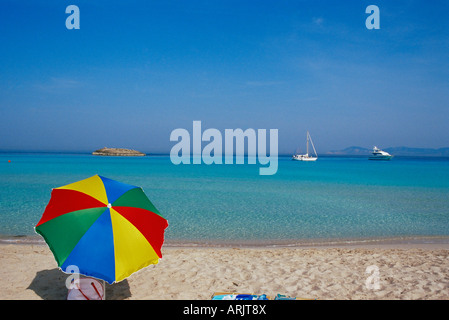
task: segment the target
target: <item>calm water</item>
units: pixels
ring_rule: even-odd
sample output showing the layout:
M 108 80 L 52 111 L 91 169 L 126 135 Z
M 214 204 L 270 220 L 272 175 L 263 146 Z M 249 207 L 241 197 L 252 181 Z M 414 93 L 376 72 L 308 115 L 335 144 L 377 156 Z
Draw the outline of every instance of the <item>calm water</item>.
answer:
M 34 227 L 40 218 L 50 197 L 51 189 L 77 181 L 97 174 L 141 187 L 170 224 L 166 232 L 166 242 L 197 242 L 206 243 L 218 241 L 231 242 L 292 242 L 305 240 L 372 239 L 438 236 L 449 237 L 449 159 L 429 159 L 395 158 L 389 162 L 379 162 L 369 161 L 365 158 L 340 158 L 322 157 L 313 163 L 291 161 L 290 158 L 280 158 L 278 173 L 273 176 L 258 176 L 259 165 L 173 165 L 168 156 L 131 157 L 99 157 L 88 155 L 34 154 L 0 154 L 0 235 L 6 236 L 25 235 L 34 235 Z

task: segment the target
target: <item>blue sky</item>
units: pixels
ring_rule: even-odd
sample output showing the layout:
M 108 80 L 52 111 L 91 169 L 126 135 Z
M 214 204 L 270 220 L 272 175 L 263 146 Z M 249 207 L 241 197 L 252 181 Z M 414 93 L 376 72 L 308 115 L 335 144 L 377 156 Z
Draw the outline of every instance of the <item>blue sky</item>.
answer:
M 299 1 L 210 0 L 204 1 L 47 1 L 1 0 L 0 5 L 0 150 L 35 150 L 90 151 L 104 146 L 133 148 L 148 152 L 169 152 L 174 143 L 169 140 L 171 131 L 179 127 L 192 131 L 192 121 L 201 119 L 203 128 L 230 128 L 279 129 L 279 153 L 291 154 L 299 147 L 304 149 L 306 131 L 310 130 L 318 153 L 353 146 L 449 147 L 449 1 Z M 80 8 L 80 30 L 67 30 L 65 8 L 72 3 Z M 372 3 L 380 8 L 380 30 L 367 30 L 365 8 Z

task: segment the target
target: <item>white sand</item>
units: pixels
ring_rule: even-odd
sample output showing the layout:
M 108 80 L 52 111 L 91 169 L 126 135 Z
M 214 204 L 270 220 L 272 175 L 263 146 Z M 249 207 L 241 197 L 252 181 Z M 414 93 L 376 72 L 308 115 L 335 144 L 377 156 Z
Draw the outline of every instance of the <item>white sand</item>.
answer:
M 264 294 L 274 297 L 277 293 L 305 298 L 315 298 L 323 300 L 346 299 L 449 299 L 449 248 L 444 246 L 434 247 L 417 246 L 400 248 L 388 247 L 379 248 L 366 246 L 354 248 L 278 248 L 274 249 L 258 248 L 189 248 L 163 247 L 164 256 L 158 265 L 148 267 L 132 275 L 127 279 L 117 284 L 107 286 L 106 299 L 210 299 L 214 292 L 232 292 Z M 52 254 L 46 245 L 0 244 L 0 278 L 1 284 L 0 299 L 65 299 L 67 294 L 65 283 L 67 276 L 57 268 Z M 367 277 L 375 278 L 375 273 L 367 274 L 366 269 L 370 266 L 376 266 L 379 273 L 378 281 L 379 289 L 367 288 Z M 368 284 L 375 284 L 372 280 Z

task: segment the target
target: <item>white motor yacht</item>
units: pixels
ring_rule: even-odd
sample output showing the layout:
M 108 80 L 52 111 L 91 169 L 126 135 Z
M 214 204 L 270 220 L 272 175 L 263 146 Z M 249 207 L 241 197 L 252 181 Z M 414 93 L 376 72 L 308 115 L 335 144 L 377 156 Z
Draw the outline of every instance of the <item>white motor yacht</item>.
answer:
M 372 156 L 369 157 L 369 160 L 390 160 L 393 156 L 386 152 L 382 150 L 381 150 L 375 146 L 372 153 Z

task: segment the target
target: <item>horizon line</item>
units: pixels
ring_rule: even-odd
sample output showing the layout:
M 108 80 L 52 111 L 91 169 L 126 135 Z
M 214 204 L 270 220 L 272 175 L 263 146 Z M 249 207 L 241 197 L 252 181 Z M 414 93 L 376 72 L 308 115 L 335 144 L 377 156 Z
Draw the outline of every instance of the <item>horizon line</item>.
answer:
M 79 150 L 16 150 L 0 149 L 0 155 L 3 154 L 50 154 L 71 155 L 69 154 L 78 155 L 90 155 L 94 156 L 91 151 Z M 355 154 L 333 153 L 338 151 L 329 151 L 326 153 L 318 153 L 318 157 L 341 157 L 364 158 L 369 156 L 369 154 Z M 441 155 L 418 154 L 400 155 L 393 155 L 396 157 L 413 157 L 436 158 L 449 158 L 449 156 Z M 152 156 L 170 156 L 170 152 L 142 152 L 146 155 L 143 157 Z M 444 149 L 449 149 L 449 147 L 437 148 L 423 148 L 405 147 L 405 148 L 426 150 L 427 149 L 435 150 Z M 293 153 L 279 153 L 277 157 L 292 157 Z M 197 154 L 191 154 L 190 157 L 200 157 L 203 155 Z M 140 158 L 133 156 L 123 156 L 121 157 Z M 107 156 L 101 156 L 95 155 L 95 157 L 109 157 Z M 243 156 L 247 158 L 248 156 L 246 152 Z M 240 156 L 238 155 L 232 154 L 233 157 Z M 404 148 L 402 147 L 389 147 L 392 148 Z M 226 156 L 226 154 L 222 154 L 222 158 Z M 343 149 L 339 151 L 345 150 Z

